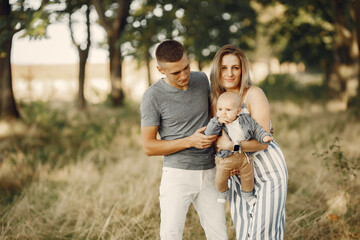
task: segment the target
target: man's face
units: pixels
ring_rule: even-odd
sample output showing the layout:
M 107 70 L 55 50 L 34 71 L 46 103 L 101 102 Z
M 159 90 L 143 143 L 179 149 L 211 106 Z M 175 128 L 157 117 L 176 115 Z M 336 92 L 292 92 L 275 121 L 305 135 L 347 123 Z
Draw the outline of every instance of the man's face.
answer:
M 166 77 L 165 81 L 170 85 L 177 88 L 184 90 L 186 90 L 188 86 L 190 74 L 190 67 L 188 58 L 186 54 L 184 54 L 182 58 L 179 61 L 175 62 L 160 62 L 158 67 L 157 65 L 157 67 L 160 72 L 166 76 Z

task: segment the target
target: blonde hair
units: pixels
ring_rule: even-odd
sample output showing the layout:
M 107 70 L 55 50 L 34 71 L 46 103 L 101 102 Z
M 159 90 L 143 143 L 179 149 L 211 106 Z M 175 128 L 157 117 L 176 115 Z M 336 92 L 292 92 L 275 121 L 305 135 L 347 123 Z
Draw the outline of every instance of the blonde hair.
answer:
M 217 104 L 218 103 L 222 100 L 227 100 L 231 101 L 231 102 L 236 108 L 240 108 L 241 106 L 241 100 L 239 95 L 233 92 L 225 92 L 221 94 L 217 100 Z
M 220 48 L 217 52 L 212 62 L 210 74 L 211 90 L 211 106 L 212 114 L 214 116 L 217 103 L 217 100 L 222 93 L 227 91 L 221 85 L 221 66 L 222 60 L 225 55 L 231 54 L 236 56 L 239 58 L 241 66 L 241 74 L 239 83 L 240 87 L 239 95 L 241 99 L 246 88 L 248 88 L 253 85 L 253 84 L 250 78 L 249 71 L 248 62 L 244 52 L 234 45 L 228 44 Z

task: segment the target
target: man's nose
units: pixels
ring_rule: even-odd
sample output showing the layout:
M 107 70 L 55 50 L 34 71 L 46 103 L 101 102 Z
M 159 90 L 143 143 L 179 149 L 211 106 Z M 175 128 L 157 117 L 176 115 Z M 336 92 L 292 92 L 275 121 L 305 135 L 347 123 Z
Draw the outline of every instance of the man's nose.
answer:
M 186 78 L 187 76 L 187 72 L 184 70 L 182 70 L 180 74 L 182 78 Z

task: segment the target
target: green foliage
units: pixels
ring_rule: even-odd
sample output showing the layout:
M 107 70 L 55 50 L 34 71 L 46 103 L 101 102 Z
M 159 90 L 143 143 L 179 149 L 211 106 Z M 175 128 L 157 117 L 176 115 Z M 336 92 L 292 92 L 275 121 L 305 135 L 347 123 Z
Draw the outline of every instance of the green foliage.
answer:
M 329 146 L 327 150 L 321 153 L 315 154 L 314 155 L 321 159 L 324 163 L 328 170 L 333 171 L 338 177 L 338 183 L 342 190 L 349 191 L 352 187 L 352 183 L 351 185 L 352 180 L 356 177 L 360 169 L 360 158 L 347 158 L 341 148 L 340 139 L 336 137 L 333 143 Z
M 132 56 L 140 63 L 150 61 L 151 57 L 150 51 L 152 46 L 158 43 L 161 38 L 165 39 L 172 38 L 172 32 L 174 28 L 173 21 L 175 18 L 175 8 L 168 8 L 163 5 L 159 5 L 158 1 L 148 0 L 150 1 L 143 1 L 142 5 L 139 8 L 130 10 L 130 17 L 128 17 L 124 35 L 122 37 L 121 42 L 123 43 L 127 42 L 132 46 L 122 53 L 126 56 Z M 162 10 L 162 15 L 154 14 L 156 8 L 158 12 Z
M 27 158 L 25 163 L 35 169 L 38 165 L 49 164 L 52 168 L 60 167 L 72 162 L 75 162 L 94 149 L 101 148 L 106 149 L 115 136 L 120 131 L 126 131 L 119 128 L 124 121 L 128 121 L 129 118 L 133 119 L 134 124 L 138 123 L 137 116 L 138 113 L 129 107 L 115 110 L 115 115 L 106 114 L 99 114 L 92 112 L 88 112 L 82 113 L 75 110 L 70 111 L 63 109 L 52 108 L 48 104 L 39 102 L 29 104 L 21 103 L 21 107 L 23 111 L 24 122 L 28 128 L 33 130 L 33 133 L 25 136 L 16 136 L 10 139 L 13 143 L 7 150 L 10 152 L 16 152 L 19 148 Z
M 333 58 L 335 46 L 336 30 L 336 9 L 341 7 L 340 11 L 346 16 L 341 24 L 344 24 L 351 29 L 352 22 L 350 18 L 350 14 L 351 0 L 342 1 L 326 1 L 328 0 L 314 1 L 309 0 L 301 1 L 289 1 L 281 0 L 277 1 L 269 0 L 257 0 L 265 6 L 271 6 L 273 5 L 282 6 L 283 12 L 266 24 L 269 30 L 272 45 L 277 49 L 277 54 L 281 62 L 289 61 L 292 62 L 304 62 L 308 69 L 322 69 L 326 72 L 328 66 L 333 62 Z M 337 6 L 338 2 L 341 2 L 341 6 Z
M 140 120 L 137 103 L 127 101 L 124 108 L 112 108 L 106 105 L 89 106 L 87 113 L 78 112 L 74 106 L 66 104 L 37 102 L 33 103 L 21 103 L 25 122 L 24 131 L 1 138 L 0 151 L 1 166 L 0 171 L 0 238 L 5 239 L 152 239 L 159 239 L 160 212 L 158 198 L 158 188 L 161 176 L 162 157 L 147 157 L 141 149 Z M 287 198 L 285 239 L 359 239 L 359 182 L 356 177 L 351 176 L 351 169 L 359 168 L 358 159 L 351 158 L 348 146 L 357 153 L 359 122 L 349 120 L 347 114 L 305 111 L 300 113 L 288 112 L 285 102 L 276 102 L 271 114 L 275 131 L 275 138 L 281 147 L 285 156 L 289 172 L 289 181 Z M 349 173 L 348 183 L 350 196 L 344 215 L 333 213 L 329 201 L 338 196 L 339 185 L 335 184 L 340 175 L 339 158 L 344 162 L 348 161 Z M 204 239 L 204 234 L 196 211 L 191 206 L 185 224 L 184 239 Z M 320 153 L 328 152 L 330 172 L 324 169 L 325 161 L 312 155 L 312 149 L 318 148 Z M 234 225 L 230 219 L 229 206 L 225 205 L 229 239 L 235 239 Z M 16 183 L 18 179 L 22 179 L 16 189 L 4 184 L 4 174 L 6 170 L 14 172 L 8 179 Z M 334 135 L 342 139 L 341 143 L 332 141 Z M 29 164 L 36 165 L 28 173 Z M 347 168 L 343 167 L 341 171 L 348 172 Z
M 250 5 L 250 1 L 227 1 L 199 0 L 191 1 L 183 0 L 174 2 L 172 1 L 147 0 L 142 2 L 142 5 L 137 9 L 132 11 L 130 17 L 128 18 L 127 33 L 123 42 L 129 42 L 133 49 L 126 54 L 135 56 L 136 59 L 144 59 L 143 56 L 148 56 L 151 47 L 163 40 L 169 38 L 173 38 L 182 41 L 190 56 L 199 63 L 200 68 L 211 61 L 219 47 L 228 43 L 232 43 L 237 45 L 246 50 L 253 48 L 255 45 L 255 34 L 256 16 L 255 12 Z
M 345 192 L 344 198 L 346 201 L 346 213 L 342 217 L 348 232 L 350 237 L 351 235 L 351 239 L 355 239 L 359 234 L 359 230 L 358 224 L 360 221 L 360 216 L 357 211 L 358 207 L 358 199 L 359 201 L 358 193 L 360 189 L 356 182 L 356 179 L 359 173 L 360 169 L 360 157 L 348 157 L 344 152 L 339 137 L 336 137 L 326 150 L 320 153 L 314 153 L 313 155 L 320 159 L 326 167 L 330 173 L 330 176 L 336 176 L 340 192 Z M 335 222 L 338 221 L 338 216 L 330 214 L 329 216 L 335 217 Z M 340 233 L 336 233 L 335 235 L 340 236 Z M 338 231 L 341 232 L 340 228 Z
M 5 15 L 3 11 L 0 15 L 0 47 L 4 40 L 9 38 L 5 36 L 11 36 L 17 32 L 24 30 L 26 30 L 22 32 L 22 37 L 28 36 L 32 39 L 38 39 L 46 37 L 46 30 L 50 22 L 50 15 L 53 13 L 52 6 L 55 6 L 61 2 L 60 0 L 45 1 L 41 1 L 38 3 L 30 3 L 26 1 L 18 1 L 4 1 L 1 5 L 5 4 L 10 2 L 10 11 Z
M 211 61 L 219 47 L 229 43 L 234 44 L 245 50 L 253 49 L 255 46 L 255 28 L 257 21 L 255 11 L 250 5 L 250 1 L 219 1 L 209 0 L 207 1 L 192 1 L 192 6 L 186 1 L 180 1 L 180 7 L 184 9 L 184 16 L 180 20 L 182 27 L 178 30 L 184 38 L 184 46 L 188 49 L 189 53 L 194 55 L 200 66 L 203 66 Z
M 269 100 L 287 101 L 288 100 L 292 101 L 295 103 L 301 104 L 305 100 L 313 102 L 319 102 L 324 100 L 326 95 L 324 86 L 313 84 L 303 85 L 296 81 L 292 75 L 288 74 L 273 74 L 267 76 L 265 80 L 258 84 L 259 87 L 262 88 Z
M 86 158 L 90 160 L 99 170 L 103 169 L 107 161 L 115 161 L 116 159 L 111 157 L 105 158 L 99 151 L 109 151 L 109 147 L 116 136 L 122 135 L 130 137 L 134 134 L 132 130 L 134 126 L 139 126 L 139 115 L 136 104 L 131 103 L 127 103 L 124 108 L 113 109 L 106 111 L 110 107 L 104 106 L 89 106 L 89 112 L 78 112 L 74 106 L 56 108 L 47 103 L 42 102 L 22 103 L 20 103 L 22 111 L 24 125 L 25 123 L 26 132 L 9 136 L 1 140 L 3 144 L 0 147 L 0 165 L 8 166 L 2 169 L 8 171 L 5 175 L 16 175 L 9 182 L 2 179 L 2 173 L 0 170 L 0 209 L 2 204 L 11 202 L 19 192 L 36 178 L 37 171 L 45 166 L 51 170 L 58 169 Z M 138 147 L 133 142 L 132 147 Z
M 355 119 L 359 120 L 360 118 L 360 96 L 359 94 L 355 96 L 350 98 L 348 104 L 348 108 L 351 113 L 351 114 Z M 358 92 L 360 92 L 359 90 Z

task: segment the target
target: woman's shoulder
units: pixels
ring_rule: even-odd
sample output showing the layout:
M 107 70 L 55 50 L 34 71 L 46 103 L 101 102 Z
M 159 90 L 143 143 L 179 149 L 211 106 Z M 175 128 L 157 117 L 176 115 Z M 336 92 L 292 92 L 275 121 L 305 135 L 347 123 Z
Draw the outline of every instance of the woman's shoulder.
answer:
M 254 86 L 250 86 L 248 89 L 247 94 L 252 95 L 265 95 L 264 91 L 259 87 L 257 86 L 252 85 Z
M 267 98 L 263 90 L 259 87 L 255 86 L 252 86 L 248 89 L 247 94 L 246 102 L 251 105 L 251 104 L 256 103 L 258 103 L 262 101 L 262 100 L 267 102 Z
M 255 99 L 261 97 L 266 97 L 265 94 L 265 92 L 260 88 L 256 86 L 250 86 L 247 91 L 246 94 L 246 99 L 248 100 Z

